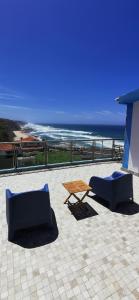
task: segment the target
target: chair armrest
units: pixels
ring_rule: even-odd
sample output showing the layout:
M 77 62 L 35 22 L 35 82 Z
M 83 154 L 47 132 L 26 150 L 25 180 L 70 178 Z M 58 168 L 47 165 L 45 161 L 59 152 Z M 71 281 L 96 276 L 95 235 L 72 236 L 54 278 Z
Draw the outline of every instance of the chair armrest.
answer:
M 15 195 L 8 189 L 6 189 L 6 199 L 9 199 L 13 197 L 11 196 Z
M 92 188 L 92 192 L 98 196 L 106 200 L 108 200 L 112 197 L 113 193 L 113 181 L 111 180 L 106 180 L 106 179 L 94 176 L 90 179 L 90 183 L 89 184 Z
M 14 194 L 8 189 L 6 189 L 6 215 L 7 223 L 10 224 L 12 223 L 13 209 L 13 203 L 12 199 Z
M 45 184 L 42 190 L 42 191 L 49 192 L 48 184 Z

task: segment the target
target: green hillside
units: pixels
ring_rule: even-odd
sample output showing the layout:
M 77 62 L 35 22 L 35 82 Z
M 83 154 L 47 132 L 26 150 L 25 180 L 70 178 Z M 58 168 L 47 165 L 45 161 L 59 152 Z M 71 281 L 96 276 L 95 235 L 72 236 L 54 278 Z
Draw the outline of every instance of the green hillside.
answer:
M 9 142 L 13 141 L 14 135 L 13 131 L 18 130 L 20 130 L 20 127 L 18 122 L 16 121 L 11 120 L 7 119 L 4 119 L 0 118 L 0 142 Z

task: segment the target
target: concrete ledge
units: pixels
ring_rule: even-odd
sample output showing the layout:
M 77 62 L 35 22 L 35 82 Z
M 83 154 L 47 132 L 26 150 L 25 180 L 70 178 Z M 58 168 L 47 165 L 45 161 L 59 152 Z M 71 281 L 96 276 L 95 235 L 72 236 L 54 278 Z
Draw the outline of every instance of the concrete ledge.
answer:
M 139 177 L 139 173 L 135 172 L 125 168 L 121 167 L 121 171 L 122 169 L 123 171 L 134 175 Z

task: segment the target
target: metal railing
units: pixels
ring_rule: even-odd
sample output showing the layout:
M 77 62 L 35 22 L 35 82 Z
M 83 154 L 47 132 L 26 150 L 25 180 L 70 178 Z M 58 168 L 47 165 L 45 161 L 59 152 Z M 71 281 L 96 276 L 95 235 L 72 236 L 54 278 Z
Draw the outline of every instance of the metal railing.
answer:
M 122 160 L 123 152 L 123 139 L 99 139 L 85 140 L 79 139 L 81 140 L 67 140 L 63 141 L 59 140 L 52 140 L 29 142 L 13 142 L 5 143 L 7 142 L 0 143 L 0 173 L 9 172 L 23 171 L 27 169 L 40 168 L 51 167 L 56 165 L 77 164 L 101 161 Z

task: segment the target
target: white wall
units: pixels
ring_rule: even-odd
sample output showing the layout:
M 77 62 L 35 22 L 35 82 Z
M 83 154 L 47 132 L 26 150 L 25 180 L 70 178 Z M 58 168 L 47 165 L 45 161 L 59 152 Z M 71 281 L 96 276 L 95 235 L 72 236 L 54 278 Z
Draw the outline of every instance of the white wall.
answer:
M 130 145 L 129 154 L 129 158 L 128 169 L 137 173 L 139 173 L 139 101 L 138 101 L 134 103 L 133 108 L 132 119 L 131 134 Z

